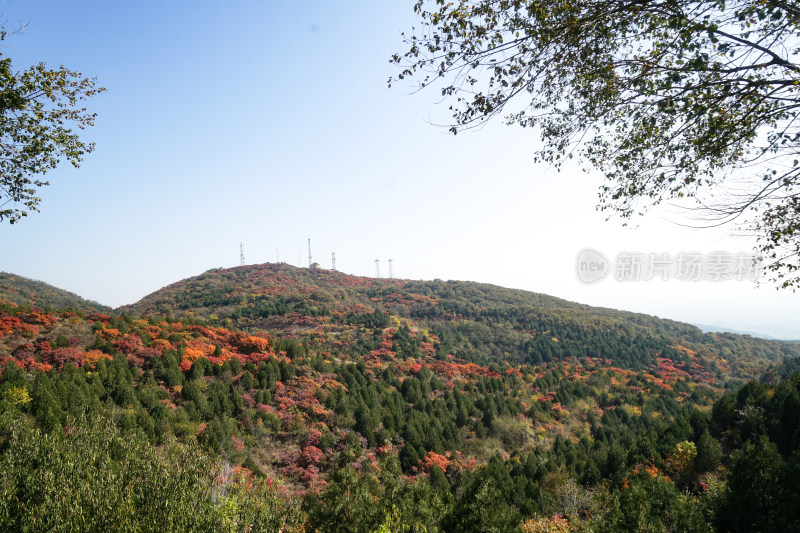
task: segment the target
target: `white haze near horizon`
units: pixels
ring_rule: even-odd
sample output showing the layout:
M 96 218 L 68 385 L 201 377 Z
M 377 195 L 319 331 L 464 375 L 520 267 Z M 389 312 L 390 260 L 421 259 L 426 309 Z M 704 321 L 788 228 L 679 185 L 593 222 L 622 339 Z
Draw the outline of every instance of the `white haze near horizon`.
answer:
M 796 294 L 746 282 L 606 281 L 593 285 L 580 284 L 575 274 L 576 253 L 589 246 L 613 258 L 618 252 L 750 251 L 752 242 L 726 236 L 727 229 L 697 230 L 674 225 L 675 214 L 660 209 L 629 229 L 595 211 L 600 178 L 571 166 L 559 172 L 531 161 L 538 141 L 533 131 L 496 124 L 454 137 L 430 123 L 445 123 L 448 109 L 431 93 L 410 94 L 411 86 L 386 87 L 386 79 L 396 71 L 387 58 L 404 48 L 399 34 L 415 24 L 411 3 L 358 1 L 339 6 L 324 2 L 190 2 L 151 3 L 6 1 L 1 8 L 6 21 L 30 20 L 25 33 L 7 38 L 5 50 L 17 68 L 43 61 L 95 76 L 108 91 L 87 103 L 98 114 L 97 125 L 84 133 L 97 147 L 78 170 L 63 165 L 47 176 L 52 185 L 43 190 L 41 211 L 14 225 L 0 225 L 0 270 L 43 281 L 113 307 L 131 303 L 164 286 L 213 268 L 239 265 L 239 242 L 243 243 L 247 264 L 280 261 L 307 267 L 307 238 L 311 238 L 313 259 L 328 268 L 334 251 L 339 271 L 374 276 L 376 257 L 385 276 L 391 257 L 395 278 L 471 280 L 545 293 L 578 302 L 784 338 L 800 338 L 800 299 Z

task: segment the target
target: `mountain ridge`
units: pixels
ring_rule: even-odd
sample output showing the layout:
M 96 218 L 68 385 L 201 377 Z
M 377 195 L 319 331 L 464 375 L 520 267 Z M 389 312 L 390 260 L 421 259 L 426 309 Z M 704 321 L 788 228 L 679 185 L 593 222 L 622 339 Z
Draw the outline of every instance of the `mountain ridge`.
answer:
M 321 344 L 333 346 L 330 337 L 353 326 L 408 325 L 448 339 L 457 354 L 481 364 L 500 362 L 537 364 L 548 358 L 606 357 L 636 369 L 657 365 L 657 355 L 685 350 L 698 354 L 698 363 L 721 378 L 729 369 L 737 379 L 747 379 L 756 364 L 761 372 L 767 369 L 759 361 L 774 365 L 791 356 L 800 355 L 800 345 L 774 340 L 759 339 L 730 333 L 706 333 L 691 324 L 640 313 L 586 305 L 543 294 L 472 281 L 411 280 L 354 276 L 331 270 L 299 268 L 283 263 L 269 263 L 213 270 L 168 285 L 133 304 L 118 308 L 116 312 L 200 320 L 214 326 L 265 332 L 318 335 Z M 712 360 L 720 353 L 721 361 Z M 552 332 L 550 339 L 542 334 Z
M 282 262 L 215 269 L 169 284 L 132 304 L 112 310 L 46 284 L 19 277 L 30 294 L 60 292 L 68 306 L 87 311 L 188 320 L 212 326 L 278 335 L 311 336 L 324 348 L 335 353 L 337 335 L 348 334 L 355 328 L 406 326 L 430 333 L 457 357 L 480 364 L 501 363 L 534 365 L 551 360 L 600 358 L 631 369 L 658 368 L 663 358 L 678 360 L 699 379 L 721 383 L 728 379 L 744 380 L 767 373 L 787 359 L 800 354 L 800 344 L 731 333 L 706 333 L 691 324 L 640 313 L 586 305 L 543 294 L 472 281 L 412 280 L 362 277 L 331 270 L 300 268 Z M 0 285 L 0 297 L 14 302 L 8 283 Z M 30 296 L 24 303 L 47 301 Z

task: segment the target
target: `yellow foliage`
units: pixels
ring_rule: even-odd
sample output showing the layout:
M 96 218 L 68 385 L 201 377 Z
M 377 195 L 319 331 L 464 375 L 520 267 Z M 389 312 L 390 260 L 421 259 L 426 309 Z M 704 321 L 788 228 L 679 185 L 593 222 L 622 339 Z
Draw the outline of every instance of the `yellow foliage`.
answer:
M 686 473 L 691 472 L 693 467 L 695 458 L 697 454 L 696 447 L 694 443 L 690 441 L 684 441 L 677 444 L 676 445 L 672 454 L 667 460 L 667 463 L 673 472 L 678 473 Z
M 13 387 L 4 392 L 4 397 L 7 401 L 13 405 L 17 406 L 21 406 L 26 404 L 30 402 L 31 398 L 29 394 L 25 388 L 17 387 Z
M 521 528 L 524 533 L 570 533 L 570 525 L 569 520 L 559 515 L 554 515 L 551 517 L 540 517 L 527 520 L 521 524 Z
M 640 406 L 630 405 L 625 405 L 624 407 L 625 411 L 629 414 L 637 417 L 642 415 L 642 410 Z

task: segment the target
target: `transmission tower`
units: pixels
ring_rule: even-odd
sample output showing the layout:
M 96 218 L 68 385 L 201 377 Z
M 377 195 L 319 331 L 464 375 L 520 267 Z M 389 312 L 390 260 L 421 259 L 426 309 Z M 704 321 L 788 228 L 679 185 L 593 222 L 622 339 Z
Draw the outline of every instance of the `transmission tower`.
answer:
M 280 263 L 279 254 L 278 248 L 276 248 L 276 263 Z
M 394 261 L 390 258 L 389 260 L 388 258 L 388 276 L 390 279 L 393 278 L 392 261 Z
M 240 242 L 240 266 L 244 266 L 245 265 L 245 261 L 243 248 L 243 244 L 244 243 Z
M 381 277 L 380 272 L 379 259 L 375 259 L 376 277 L 379 278 Z
M 311 244 L 311 240 L 309 237 L 308 242 L 308 262 L 309 268 L 312 268 L 312 263 Z
M 335 271 L 336 271 L 336 257 L 335 252 L 332 252 L 332 270 Z

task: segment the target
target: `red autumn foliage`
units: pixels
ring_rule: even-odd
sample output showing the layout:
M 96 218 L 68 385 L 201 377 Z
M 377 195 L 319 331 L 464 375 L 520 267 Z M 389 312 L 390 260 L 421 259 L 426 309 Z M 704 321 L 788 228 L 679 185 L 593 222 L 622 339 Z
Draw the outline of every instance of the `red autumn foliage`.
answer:
M 20 319 L 14 317 L 4 316 L 0 316 L 0 338 L 2 338 L 7 334 L 12 332 L 19 327 L 22 322 Z
M 388 349 L 382 347 L 380 348 L 369 352 L 368 356 L 365 358 L 369 361 L 377 360 L 379 362 L 386 362 L 392 360 L 396 358 L 396 353 Z
M 113 342 L 114 348 L 126 355 L 128 355 L 136 353 L 144 347 L 142 340 L 138 334 L 127 334 Z
M 35 354 L 35 346 L 31 343 L 26 343 L 16 347 L 12 352 L 13 357 L 20 360 L 29 358 L 33 358 Z M 48 344 L 48 350 L 49 348 L 49 342 Z
M 555 392 L 550 392 L 546 393 L 539 397 L 537 401 L 544 402 L 553 402 L 555 398 Z
M 85 363 L 82 351 L 76 348 L 57 348 L 57 349 L 41 353 L 43 362 L 50 364 L 59 369 L 68 362 L 80 367 Z
M 307 467 L 311 465 L 317 465 L 321 460 L 324 456 L 324 452 L 315 446 L 310 445 L 304 447 L 298 458 L 298 464 L 304 467 Z
M 149 363 L 153 358 L 162 356 L 163 350 L 157 347 L 151 346 L 142 348 L 135 354 L 140 358 L 146 363 L 150 364 Z
M 36 344 L 36 350 L 40 352 L 48 352 L 52 350 L 51 345 L 49 341 L 40 341 L 40 342 Z

